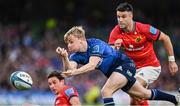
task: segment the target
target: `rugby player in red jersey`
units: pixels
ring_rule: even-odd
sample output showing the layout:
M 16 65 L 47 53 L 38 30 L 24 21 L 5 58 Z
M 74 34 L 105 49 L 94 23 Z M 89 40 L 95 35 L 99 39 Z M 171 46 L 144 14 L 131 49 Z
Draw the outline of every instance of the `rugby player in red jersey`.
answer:
M 116 9 L 116 11 L 118 23 L 113 29 L 110 34 L 109 40 L 109 44 L 113 46 L 114 48 L 118 50 L 121 46 L 124 48 L 125 54 L 129 56 L 135 62 L 137 70 L 136 73 L 136 79 L 145 87 L 154 82 L 158 77 L 161 71 L 161 68 L 159 60 L 157 58 L 153 48 L 153 42 L 159 40 L 163 42 L 168 55 L 169 65 L 169 70 L 172 75 L 173 75 L 178 71 L 178 67 L 175 61 L 175 60 L 172 43 L 168 35 L 148 24 L 144 24 L 139 22 L 135 22 L 133 19 L 133 8 L 131 4 L 127 3 L 120 3 Z M 135 98 L 131 100 L 131 104 L 134 105 L 138 105 L 145 106 L 149 105 L 147 101 L 140 100 L 142 101 L 136 100 Z
M 54 92 L 55 95 L 57 95 L 55 102 L 55 106 L 79 106 L 81 105 L 78 94 L 77 90 L 73 87 L 65 85 L 64 78 L 60 75 L 62 74 L 56 71 L 51 72 L 48 76 L 48 83 L 50 88 L 52 92 Z

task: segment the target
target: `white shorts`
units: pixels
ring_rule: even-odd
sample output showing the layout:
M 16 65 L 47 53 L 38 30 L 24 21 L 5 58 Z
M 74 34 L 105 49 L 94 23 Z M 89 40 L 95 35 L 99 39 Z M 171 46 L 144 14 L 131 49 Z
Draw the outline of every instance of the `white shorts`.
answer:
M 136 74 L 135 77 L 138 77 L 144 80 L 145 82 L 146 80 L 147 85 L 151 84 L 152 83 L 156 80 L 157 80 L 160 74 L 161 70 L 161 66 L 157 67 L 149 66 L 145 67 L 143 67 L 136 70 Z

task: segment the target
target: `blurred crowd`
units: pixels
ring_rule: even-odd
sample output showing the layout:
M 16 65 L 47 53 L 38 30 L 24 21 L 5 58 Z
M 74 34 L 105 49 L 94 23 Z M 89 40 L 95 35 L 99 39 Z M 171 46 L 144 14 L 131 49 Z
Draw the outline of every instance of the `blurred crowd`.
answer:
M 52 71 L 61 71 L 63 67 L 61 59 L 55 52 L 56 47 L 60 46 L 66 48 L 66 47 L 63 41 L 63 36 L 66 31 L 74 25 L 83 25 L 86 31 L 87 38 L 94 37 L 102 39 L 107 42 L 110 31 L 114 27 L 115 20 L 114 18 L 112 24 L 110 20 L 106 20 L 106 23 L 99 25 L 98 21 L 102 19 L 103 14 L 99 11 L 94 10 L 94 14 L 97 20 L 92 20 L 86 17 L 82 17 L 74 23 L 69 23 L 68 17 L 64 17 L 64 19 L 60 20 L 57 18 L 48 18 L 44 20 L 20 21 L 16 23 L 0 23 L 0 85 L 0 91 L 15 91 L 15 89 L 10 83 L 9 78 L 11 74 L 15 71 L 25 71 L 29 73 L 32 77 L 33 81 L 33 90 L 49 91 L 46 75 Z M 100 97 L 100 89 L 104 83 L 106 79 L 99 70 L 94 72 L 76 76 L 71 78 L 66 79 L 67 84 L 75 86 L 78 90 L 84 102 L 87 102 L 88 104 L 92 104 L 97 101 Z M 171 40 L 174 46 L 174 50 L 177 64 L 180 66 L 180 41 L 179 43 L 180 35 L 180 25 L 177 23 L 179 19 L 178 17 L 174 17 L 174 20 L 171 20 L 172 17 L 168 17 L 163 20 L 155 20 L 155 18 L 146 18 L 142 11 L 138 11 L 134 13 L 136 15 L 135 19 L 142 21 L 147 20 L 146 22 L 151 23 L 159 21 L 159 24 L 156 25 L 162 28 L 159 29 L 170 35 Z M 167 54 L 165 54 L 162 43 L 157 42 L 155 45 L 156 52 L 161 62 L 162 67 L 162 71 L 160 76 L 158 80 L 149 87 L 155 88 L 159 88 L 165 90 L 173 91 L 180 87 L 180 71 L 175 76 L 171 76 L 169 72 L 168 67 Z M 164 27 L 165 21 L 169 26 Z M 103 23 L 103 21 L 100 22 Z

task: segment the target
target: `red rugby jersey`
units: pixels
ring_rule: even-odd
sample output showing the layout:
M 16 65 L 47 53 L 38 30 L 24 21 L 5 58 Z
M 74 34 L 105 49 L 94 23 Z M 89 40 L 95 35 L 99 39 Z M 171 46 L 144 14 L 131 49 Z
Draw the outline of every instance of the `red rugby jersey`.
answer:
M 71 105 L 69 101 L 71 97 L 76 96 L 78 97 L 79 96 L 77 90 L 73 87 L 65 86 L 61 92 L 60 92 L 56 98 L 55 102 L 55 106 L 70 106 Z
M 139 22 L 135 22 L 135 30 L 132 32 L 125 32 L 121 29 L 120 29 L 119 25 L 116 25 L 112 31 L 111 31 L 109 39 L 109 44 L 114 44 L 114 42 L 118 39 L 122 39 L 123 41 L 123 42 L 122 46 L 124 46 L 126 55 L 127 55 L 135 62 L 137 69 L 146 66 L 160 66 L 159 60 L 157 58 L 153 48 L 153 42 L 157 40 L 158 39 L 160 34 L 160 30 L 157 29 L 153 27 L 148 24 L 143 24 Z

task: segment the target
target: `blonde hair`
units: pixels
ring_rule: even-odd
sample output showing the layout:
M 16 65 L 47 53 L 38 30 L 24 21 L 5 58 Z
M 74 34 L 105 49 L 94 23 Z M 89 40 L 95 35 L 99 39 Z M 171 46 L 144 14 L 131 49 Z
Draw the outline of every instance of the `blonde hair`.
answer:
M 83 26 L 75 26 L 73 27 L 66 32 L 64 36 L 64 40 L 66 44 L 67 43 L 68 37 L 68 36 L 72 34 L 76 37 L 78 38 L 82 38 L 85 39 L 85 30 L 81 27 Z

